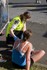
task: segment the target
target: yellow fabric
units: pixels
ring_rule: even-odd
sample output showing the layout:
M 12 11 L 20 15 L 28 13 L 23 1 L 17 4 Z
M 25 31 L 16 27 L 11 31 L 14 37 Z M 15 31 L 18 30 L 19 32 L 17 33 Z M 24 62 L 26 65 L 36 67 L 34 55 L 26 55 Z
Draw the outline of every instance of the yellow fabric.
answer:
M 20 20 L 19 21 L 18 25 L 15 30 L 20 31 L 22 30 L 24 26 L 23 22 L 21 22 L 20 17 L 21 16 L 18 16 L 14 18 L 13 19 L 8 25 L 6 29 L 6 38 L 9 33 L 10 35 L 10 30 L 12 26 L 16 20 Z

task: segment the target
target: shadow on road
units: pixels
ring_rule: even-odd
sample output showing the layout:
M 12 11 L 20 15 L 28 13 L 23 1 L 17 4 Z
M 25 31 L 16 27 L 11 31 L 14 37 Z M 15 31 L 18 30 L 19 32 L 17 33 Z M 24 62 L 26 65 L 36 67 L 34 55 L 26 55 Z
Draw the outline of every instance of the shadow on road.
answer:
M 40 11 L 47 10 L 47 8 L 37 8 L 37 7 L 33 9 L 28 9 L 28 11 Z
M 0 49 L 1 47 L 4 48 L 6 47 L 6 41 L 0 41 Z
M 43 36 L 43 37 L 47 38 L 47 32 L 45 32 Z

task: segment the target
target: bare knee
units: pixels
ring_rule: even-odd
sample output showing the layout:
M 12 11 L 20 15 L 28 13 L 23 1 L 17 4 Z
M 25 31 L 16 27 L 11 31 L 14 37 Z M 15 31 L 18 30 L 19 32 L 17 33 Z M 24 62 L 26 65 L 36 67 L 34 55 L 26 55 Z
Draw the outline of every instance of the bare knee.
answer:
M 32 59 L 35 61 L 33 62 L 36 62 L 42 58 L 44 56 L 45 52 L 44 50 L 41 50 L 38 52 L 33 56 L 32 55 Z
M 43 50 L 40 51 L 42 55 L 45 55 L 45 51 Z

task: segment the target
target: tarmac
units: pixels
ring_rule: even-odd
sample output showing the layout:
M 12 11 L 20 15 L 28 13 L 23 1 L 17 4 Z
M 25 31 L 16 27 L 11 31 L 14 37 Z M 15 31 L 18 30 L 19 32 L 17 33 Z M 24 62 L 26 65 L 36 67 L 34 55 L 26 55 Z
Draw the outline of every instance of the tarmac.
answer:
M 32 37 L 28 40 L 34 45 L 32 46 L 36 49 L 34 50 L 42 50 L 40 49 L 45 50 L 46 54 L 45 55 L 39 62 L 39 63 L 47 65 L 47 6 L 43 7 L 45 6 L 41 7 L 14 7 L 14 5 L 10 5 L 12 6 L 8 6 L 10 7 L 8 11 L 9 11 L 9 15 L 8 13 L 9 17 L 9 19 L 11 19 L 16 16 L 26 11 L 26 10 L 30 12 L 31 16 L 31 18 L 28 22 L 27 20 L 27 29 L 31 29 L 32 31 Z M 5 35 L 1 36 L 0 35 L 0 45 L 2 42 L 4 42 L 6 40 L 5 37 Z M 2 51 L 1 46 L 3 48 L 1 45 L 0 46 L 0 48 Z M 43 9 L 43 10 L 42 11 L 42 9 Z M 3 45 L 3 44 L 2 43 L 2 45 Z M 6 49 L 4 49 L 4 50 L 5 50 Z

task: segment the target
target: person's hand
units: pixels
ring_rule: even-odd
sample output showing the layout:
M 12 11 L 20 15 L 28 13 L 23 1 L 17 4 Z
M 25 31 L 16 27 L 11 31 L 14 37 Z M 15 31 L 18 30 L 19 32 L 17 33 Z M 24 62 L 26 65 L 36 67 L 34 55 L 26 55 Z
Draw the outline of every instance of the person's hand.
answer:
M 14 36 L 14 39 L 15 41 L 19 39 L 17 36 Z

